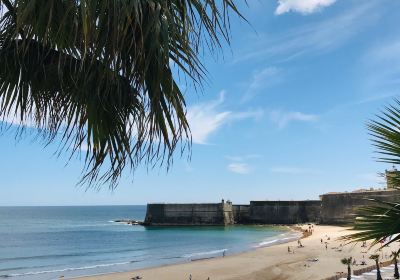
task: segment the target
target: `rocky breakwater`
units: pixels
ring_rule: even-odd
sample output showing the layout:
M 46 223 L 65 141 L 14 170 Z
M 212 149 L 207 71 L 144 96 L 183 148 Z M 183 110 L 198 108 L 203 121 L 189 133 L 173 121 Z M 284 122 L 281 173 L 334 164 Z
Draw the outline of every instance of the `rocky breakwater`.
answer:
M 144 225 L 146 224 L 142 221 L 134 220 L 127 219 L 123 219 L 121 220 L 114 220 L 113 222 L 117 223 L 121 223 L 131 225 Z

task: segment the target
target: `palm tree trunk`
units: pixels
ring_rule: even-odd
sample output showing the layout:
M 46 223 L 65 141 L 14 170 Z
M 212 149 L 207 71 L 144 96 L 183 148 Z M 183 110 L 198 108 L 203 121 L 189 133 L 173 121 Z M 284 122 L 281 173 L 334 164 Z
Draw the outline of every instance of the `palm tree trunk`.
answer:
M 348 265 L 348 271 L 347 280 L 351 280 L 351 271 L 350 262 Z
M 376 260 L 377 275 L 377 280 L 383 280 L 381 276 L 381 274 L 379 266 L 378 260 Z
M 394 259 L 395 270 L 394 277 L 395 279 L 399 279 L 399 275 L 400 277 L 398 267 L 397 258 Z

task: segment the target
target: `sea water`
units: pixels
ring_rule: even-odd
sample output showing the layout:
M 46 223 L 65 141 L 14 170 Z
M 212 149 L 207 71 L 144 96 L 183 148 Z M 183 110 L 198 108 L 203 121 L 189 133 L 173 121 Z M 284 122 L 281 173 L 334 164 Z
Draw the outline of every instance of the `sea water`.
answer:
M 0 207 L 0 278 L 15 279 L 56 279 L 61 276 L 68 278 L 82 276 L 124 271 L 167 264 L 188 262 L 199 259 L 217 257 L 222 256 L 223 252 L 227 255 L 250 250 L 257 247 L 270 245 L 295 238 L 292 233 L 281 227 L 261 226 L 232 226 L 224 227 L 220 226 L 204 227 L 200 226 L 184 227 L 148 227 L 128 225 L 112 221 L 123 219 L 144 220 L 146 206 L 89 206 L 87 207 Z

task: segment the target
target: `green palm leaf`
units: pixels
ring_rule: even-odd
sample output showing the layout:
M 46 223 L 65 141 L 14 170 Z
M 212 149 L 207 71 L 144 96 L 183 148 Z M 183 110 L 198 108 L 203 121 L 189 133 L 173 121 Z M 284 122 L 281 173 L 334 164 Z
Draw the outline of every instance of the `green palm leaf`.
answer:
M 216 1 L 212 0 L 69 0 L 0 0 L 2 13 L 0 22 L 0 116 L 4 119 L 13 117 L 23 124 L 32 122 L 49 143 L 61 137 L 60 153 L 72 148 L 72 154 L 79 153 L 81 149 L 86 147 L 85 158 L 85 173 L 81 182 L 91 185 L 108 182 L 115 187 L 125 166 L 135 169 L 141 161 L 151 165 L 160 161 L 170 165 L 173 153 L 180 142 L 182 149 L 190 146 L 190 130 L 186 117 L 185 100 L 173 73 L 180 70 L 193 82 L 196 88 L 200 87 L 207 72 L 198 56 L 205 47 L 213 51 L 220 48 L 223 40 L 229 42 L 229 17 L 230 11 L 241 16 L 233 0 Z
M 400 203 L 393 203 L 372 199 L 370 200 L 374 202 L 371 206 L 361 208 L 357 211 L 353 229 L 359 232 L 346 236 L 346 240 L 359 241 L 374 240 L 372 246 L 380 242 L 385 245 L 400 240 Z M 396 164 L 400 163 L 400 100 L 395 100 L 394 105 L 387 106 L 380 116 L 377 116 L 377 120 L 370 121 L 367 125 L 369 131 L 372 138 L 373 145 L 377 148 L 377 153 L 381 155 L 377 160 L 381 162 Z M 400 186 L 400 172 L 394 171 L 386 178 L 389 184 L 396 186 Z
M 372 246 L 380 242 L 386 245 L 396 241 L 400 239 L 400 217 L 400 204 L 381 201 L 374 199 L 368 199 L 375 205 L 359 208 L 356 214 L 357 216 L 354 223 L 353 229 L 358 232 L 346 236 L 345 239 L 351 240 L 355 242 L 371 240 L 375 241 L 370 245 Z

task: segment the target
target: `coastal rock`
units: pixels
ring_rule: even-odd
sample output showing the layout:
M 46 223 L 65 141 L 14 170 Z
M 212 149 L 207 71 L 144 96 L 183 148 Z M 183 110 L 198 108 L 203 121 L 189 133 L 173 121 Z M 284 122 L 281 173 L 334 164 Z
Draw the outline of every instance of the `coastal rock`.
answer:
M 133 220 L 127 219 L 124 219 L 120 220 L 116 220 L 112 222 L 119 223 L 124 223 L 130 225 L 144 225 L 144 222 L 143 221 Z

